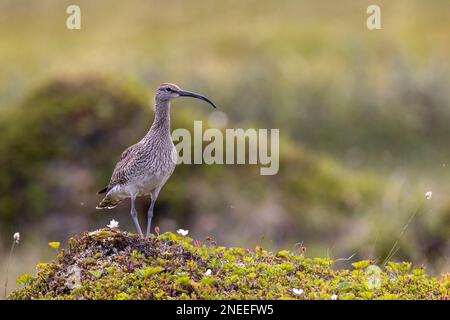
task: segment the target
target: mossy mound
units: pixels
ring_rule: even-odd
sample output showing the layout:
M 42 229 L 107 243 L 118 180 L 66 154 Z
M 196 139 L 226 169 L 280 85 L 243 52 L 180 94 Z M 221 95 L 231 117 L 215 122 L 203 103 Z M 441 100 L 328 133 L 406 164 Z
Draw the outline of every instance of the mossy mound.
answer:
M 102 229 L 69 239 L 68 248 L 60 252 L 55 262 L 38 264 L 36 277 L 25 275 L 17 280 L 21 287 L 9 295 L 8 299 L 294 299 L 446 299 L 449 293 L 450 275 L 443 275 L 440 280 L 427 277 L 424 268 L 412 270 L 409 263 L 391 263 L 383 270 L 365 260 L 353 264 L 354 270 L 334 270 L 332 260 L 317 258 L 313 259 L 287 251 L 281 251 L 275 254 L 258 247 L 253 250 L 218 246 L 211 240 L 204 244 L 187 237 L 169 233 L 144 239 L 132 234 L 110 229 Z

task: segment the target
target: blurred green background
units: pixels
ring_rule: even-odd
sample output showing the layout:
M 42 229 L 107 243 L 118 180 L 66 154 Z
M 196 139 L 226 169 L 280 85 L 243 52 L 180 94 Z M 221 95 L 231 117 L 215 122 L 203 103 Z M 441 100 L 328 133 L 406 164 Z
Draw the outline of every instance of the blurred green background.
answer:
M 10 275 L 10 289 L 19 273 L 33 273 L 35 263 L 55 257 L 47 241 L 64 241 L 73 234 L 103 227 L 113 218 L 119 221 L 122 229 L 134 231 L 127 200 L 112 211 L 96 211 L 95 206 L 100 199 L 95 192 L 107 183 L 115 163 L 124 149 L 144 136 L 153 118 L 153 93 L 161 82 L 174 82 L 186 89 L 203 93 L 212 99 L 226 116 L 228 128 L 280 128 L 280 172 L 274 176 L 259 176 L 259 165 L 230 166 L 180 165 L 162 191 L 156 205 L 154 222 L 163 232 L 189 228 L 191 237 L 202 240 L 211 235 L 221 245 L 252 247 L 259 244 L 274 250 L 281 248 L 297 250 L 299 242 L 306 246 L 306 255 L 339 258 L 355 255 L 351 261 L 340 261 L 336 265 L 344 267 L 355 260 L 369 258 L 382 262 L 415 210 L 420 209 L 402 237 L 393 260 L 404 259 L 427 266 L 433 275 L 450 269 L 450 147 L 450 27 L 449 23 L 450 1 L 375 1 L 381 8 L 382 30 L 371 31 L 366 28 L 366 9 L 373 1 L 127 1 L 75 1 L 81 8 L 81 30 L 66 30 L 66 9 L 73 1 L 46 0 L 40 1 L 0 0 L 0 267 L 4 270 L 13 232 L 20 231 L 22 239 L 13 256 Z M 173 102 L 171 127 L 192 129 L 194 120 L 202 120 L 214 127 L 217 115 L 205 106 L 189 99 Z M 138 208 L 143 220 L 149 201 L 141 198 Z M 433 190 L 433 198 L 425 202 L 424 193 Z

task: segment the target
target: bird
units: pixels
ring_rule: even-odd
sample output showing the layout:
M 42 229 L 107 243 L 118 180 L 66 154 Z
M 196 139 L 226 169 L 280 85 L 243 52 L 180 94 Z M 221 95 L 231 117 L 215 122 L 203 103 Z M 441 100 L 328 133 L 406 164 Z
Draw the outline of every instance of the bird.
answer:
M 151 201 L 147 214 L 147 222 L 146 237 L 150 236 L 154 205 L 161 190 L 174 171 L 177 160 L 177 153 L 170 134 L 170 116 L 171 100 L 180 97 L 189 97 L 203 100 L 213 107 L 218 108 L 211 100 L 200 94 L 184 90 L 172 83 L 162 83 L 157 89 L 155 97 L 155 113 L 153 122 L 147 133 L 140 141 L 126 149 L 122 154 L 113 171 L 109 184 L 96 193 L 100 194 L 107 193 L 95 209 L 111 209 L 117 206 L 124 199 L 131 198 L 131 216 L 140 236 L 144 236 L 139 224 L 137 211 L 135 207 L 135 201 L 137 197 L 150 196 Z

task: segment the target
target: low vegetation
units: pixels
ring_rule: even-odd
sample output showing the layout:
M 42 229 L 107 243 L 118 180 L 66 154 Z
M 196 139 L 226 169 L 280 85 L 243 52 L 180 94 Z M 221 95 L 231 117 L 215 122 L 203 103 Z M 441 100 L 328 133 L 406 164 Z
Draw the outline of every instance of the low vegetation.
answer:
M 133 228 L 127 205 L 108 212 L 94 212 L 99 199 L 94 193 L 109 181 L 114 166 L 124 149 L 143 138 L 151 123 L 154 90 L 162 82 L 174 82 L 187 89 L 204 93 L 215 101 L 226 128 L 280 128 L 280 172 L 275 176 L 259 176 L 259 166 L 233 165 L 179 165 L 162 191 L 155 209 L 154 224 L 168 230 L 187 225 L 196 234 L 212 234 L 224 244 L 253 247 L 258 243 L 273 251 L 292 247 L 296 242 L 307 241 L 309 256 L 347 257 L 356 252 L 355 259 L 370 258 L 384 260 L 427 191 L 433 191 L 434 196 L 410 223 L 400 240 L 394 258 L 426 265 L 428 273 L 434 276 L 450 270 L 450 164 L 450 89 L 450 47 L 448 21 L 450 1 L 380 0 L 383 30 L 369 31 L 366 27 L 368 1 L 215 1 L 153 1 L 77 1 L 82 9 L 82 31 L 68 31 L 65 25 L 67 2 L 50 0 L 34 1 L 1 0 L 0 8 L 0 133 L 0 271 L 8 259 L 10 236 L 18 230 L 25 235 L 24 244 L 36 247 L 15 252 L 18 262 L 11 272 L 28 273 L 38 253 L 47 252 L 46 242 L 85 230 L 86 226 L 103 226 L 112 218 L 121 219 L 122 227 Z M 172 127 L 192 130 L 193 120 L 202 120 L 205 126 L 221 127 L 214 123 L 215 112 L 194 101 L 180 99 L 172 105 Z M 138 200 L 137 210 L 144 215 L 150 202 L 148 197 Z M 351 264 L 341 261 L 338 266 L 349 268 Z
M 101 229 L 69 239 L 67 248 L 60 251 L 54 262 L 37 264 L 37 276 L 23 275 L 17 280 L 20 287 L 9 295 L 8 299 L 334 299 L 447 299 L 450 289 L 450 274 L 444 274 L 439 278 L 429 278 L 423 268 L 412 269 L 411 264 L 406 262 L 399 263 L 389 262 L 383 270 L 368 260 L 352 263 L 353 270 L 336 270 L 333 260 L 307 257 L 301 247 L 298 252 L 280 251 L 274 254 L 259 247 L 252 249 L 219 247 L 210 237 L 205 243 L 181 235 L 166 233 L 146 239 L 114 229 Z

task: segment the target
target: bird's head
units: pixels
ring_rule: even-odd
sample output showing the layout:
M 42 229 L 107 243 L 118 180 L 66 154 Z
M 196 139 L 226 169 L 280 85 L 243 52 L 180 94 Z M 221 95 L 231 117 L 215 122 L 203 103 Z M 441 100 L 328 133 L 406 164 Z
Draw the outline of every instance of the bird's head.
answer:
M 156 101 L 169 101 L 172 99 L 179 97 L 190 97 L 198 99 L 205 101 L 211 105 L 212 107 L 216 108 L 215 104 L 205 96 L 189 91 L 183 90 L 174 84 L 168 83 L 163 83 L 158 87 L 156 94 Z

